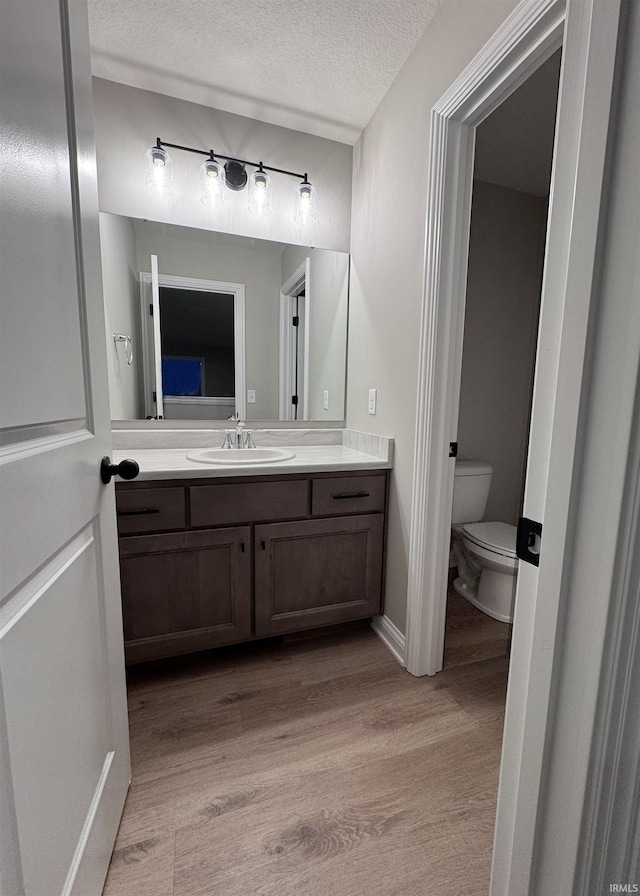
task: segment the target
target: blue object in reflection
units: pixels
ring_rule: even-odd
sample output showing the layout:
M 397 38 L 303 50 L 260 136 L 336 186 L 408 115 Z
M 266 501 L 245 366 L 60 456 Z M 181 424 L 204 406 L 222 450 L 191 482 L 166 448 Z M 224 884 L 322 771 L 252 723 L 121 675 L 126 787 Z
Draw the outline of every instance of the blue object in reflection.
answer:
M 169 396 L 201 396 L 203 389 L 203 362 L 198 359 L 170 359 L 162 358 L 162 372 L 163 394 Z

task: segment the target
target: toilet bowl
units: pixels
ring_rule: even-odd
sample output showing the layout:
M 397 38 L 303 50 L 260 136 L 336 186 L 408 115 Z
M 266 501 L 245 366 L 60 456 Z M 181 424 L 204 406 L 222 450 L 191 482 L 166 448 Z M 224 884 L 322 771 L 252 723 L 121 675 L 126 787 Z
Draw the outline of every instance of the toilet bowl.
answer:
M 518 564 L 516 553 L 516 526 L 501 522 L 474 522 L 454 525 L 452 535 L 452 554 L 458 568 L 458 575 L 453 584 L 454 589 L 480 610 L 496 620 L 509 623 L 513 622 L 513 612 Z

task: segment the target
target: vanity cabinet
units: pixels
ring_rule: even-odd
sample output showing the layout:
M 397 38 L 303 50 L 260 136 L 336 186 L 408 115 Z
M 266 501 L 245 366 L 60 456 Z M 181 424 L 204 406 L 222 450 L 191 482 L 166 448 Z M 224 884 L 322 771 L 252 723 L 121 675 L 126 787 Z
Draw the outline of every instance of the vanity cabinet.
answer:
M 362 472 L 117 483 L 116 490 L 126 659 L 130 663 L 371 617 L 381 612 L 388 471 Z

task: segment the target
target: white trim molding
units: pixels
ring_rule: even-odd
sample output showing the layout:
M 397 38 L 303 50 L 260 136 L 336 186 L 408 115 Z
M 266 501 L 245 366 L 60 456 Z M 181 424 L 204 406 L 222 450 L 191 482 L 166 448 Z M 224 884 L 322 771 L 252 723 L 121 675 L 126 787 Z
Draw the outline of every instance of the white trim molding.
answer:
M 235 405 L 235 400 L 234 396 L 225 397 L 203 396 L 168 396 L 164 398 L 164 404 L 203 406 L 222 406 Z
M 640 703 L 637 698 L 640 691 L 640 388 L 635 400 L 635 417 L 632 428 L 634 443 L 629 457 L 628 472 L 623 490 L 622 523 L 618 539 L 614 577 L 607 623 L 608 634 L 599 687 L 599 705 L 596 715 L 580 844 L 580 858 L 577 869 L 576 893 L 608 893 L 608 884 L 629 882 L 640 886 L 640 753 Z M 640 284 L 639 275 L 635 295 Z
M 371 627 L 375 633 L 391 653 L 401 666 L 406 667 L 405 654 L 405 636 L 387 616 L 383 615 L 374 617 L 371 623 Z

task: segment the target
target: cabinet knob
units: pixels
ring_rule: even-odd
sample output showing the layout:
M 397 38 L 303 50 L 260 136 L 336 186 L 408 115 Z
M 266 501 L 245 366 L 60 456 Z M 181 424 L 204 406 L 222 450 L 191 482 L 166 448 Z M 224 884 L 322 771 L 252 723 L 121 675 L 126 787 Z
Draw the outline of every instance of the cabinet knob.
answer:
M 117 464 L 113 464 L 110 457 L 104 456 L 101 461 L 100 468 L 100 476 L 101 480 L 104 484 L 108 484 L 113 476 L 120 476 L 122 479 L 129 480 L 136 478 L 139 473 L 139 464 L 134 460 L 130 459 L 126 459 Z

